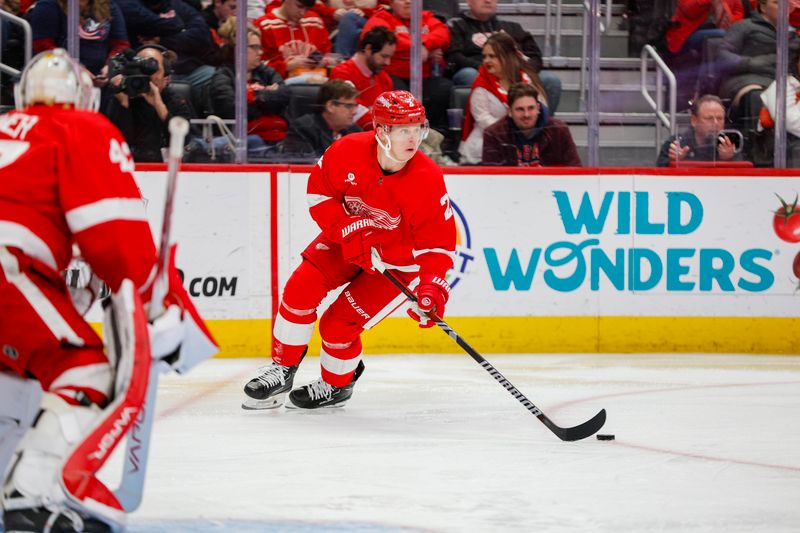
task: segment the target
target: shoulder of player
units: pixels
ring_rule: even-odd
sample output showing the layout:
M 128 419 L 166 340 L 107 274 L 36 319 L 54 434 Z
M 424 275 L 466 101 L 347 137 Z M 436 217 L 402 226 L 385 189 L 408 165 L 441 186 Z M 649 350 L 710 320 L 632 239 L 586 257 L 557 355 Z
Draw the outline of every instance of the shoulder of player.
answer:
M 410 179 L 409 181 L 415 184 L 413 188 L 420 194 L 430 191 L 433 194 L 438 194 L 440 188 L 444 189 L 444 177 L 440 166 L 419 150 L 407 165 L 406 174 Z
M 408 170 L 416 175 L 437 177 L 438 178 L 443 178 L 443 173 L 441 167 L 437 164 L 428 156 L 419 149 L 408 164 L 409 168 Z

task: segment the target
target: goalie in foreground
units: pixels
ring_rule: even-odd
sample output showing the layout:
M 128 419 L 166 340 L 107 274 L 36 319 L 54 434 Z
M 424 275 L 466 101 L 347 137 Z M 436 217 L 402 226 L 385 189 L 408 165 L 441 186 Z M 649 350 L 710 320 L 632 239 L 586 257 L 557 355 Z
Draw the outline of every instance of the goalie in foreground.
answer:
M 179 280 L 173 264 L 169 269 L 169 292 L 163 302 L 150 302 L 152 285 L 157 275 L 156 253 L 143 202 L 132 175 L 134 167 L 129 148 L 117 129 L 96 111 L 96 96 L 89 73 L 60 48 L 36 55 L 23 72 L 17 90 L 17 111 L 0 116 L 0 472 L 5 472 L 2 507 L 5 531 L 122 531 L 126 514 L 113 492 L 94 476 L 136 419 L 144 399 L 151 360 L 168 357 L 174 368 L 182 370 L 217 351 Z M 114 293 L 105 309 L 104 327 L 108 350 L 83 317 L 97 295 L 95 273 Z M 93 273 L 71 293 L 61 275 L 72 258 L 75 244 Z M 149 326 L 144 308 L 151 304 L 167 310 Z M 190 338 L 197 344 L 205 347 L 190 354 L 182 349 Z

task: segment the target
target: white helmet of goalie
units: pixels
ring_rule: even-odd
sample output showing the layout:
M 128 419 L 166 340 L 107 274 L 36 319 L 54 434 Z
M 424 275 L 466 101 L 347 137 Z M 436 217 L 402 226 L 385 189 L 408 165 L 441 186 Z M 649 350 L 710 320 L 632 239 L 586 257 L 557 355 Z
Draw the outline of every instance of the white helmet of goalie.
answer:
M 99 105 L 99 91 L 94 88 L 91 74 L 76 60 L 70 57 L 66 50 L 62 47 L 42 52 L 31 59 L 21 74 L 20 80 L 15 87 L 15 98 L 16 108 L 20 110 L 34 104 L 57 105 L 71 105 L 78 109 L 96 111 Z

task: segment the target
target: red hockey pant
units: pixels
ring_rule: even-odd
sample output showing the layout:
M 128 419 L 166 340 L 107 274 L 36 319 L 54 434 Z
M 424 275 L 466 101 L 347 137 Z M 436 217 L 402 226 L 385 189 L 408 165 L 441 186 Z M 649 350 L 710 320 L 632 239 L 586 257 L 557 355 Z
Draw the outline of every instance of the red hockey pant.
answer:
M 100 338 L 73 306 L 64 281 L 50 268 L 22 254 L 18 249 L 0 246 L 0 371 L 9 370 L 23 377 L 33 377 L 40 381 L 43 390 L 57 394 L 72 404 L 83 403 L 87 399 L 101 406 L 106 406 L 113 382 L 112 372 Z
M 275 362 L 288 366 L 298 364 L 311 338 L 317 318 L 317 309 L 328 293 L 344 285 L 343 290 L 323 314 L 318 323 L 322 342 L 320 361 L 323 380 L 337 388 L 349 384 L 362 357 L 361 332 L 372 327 L 405 302 L 405 298 L 395 286 L 378 272 L 366 272 L 357 266 L 349 263 L 343 258 L 339 246 L 320 235 L 302 253 L 304 260 L 287 281 L 273 330 L 272 357 Z M 397 272 L 398 276 L 407 284 L 417 274 Z

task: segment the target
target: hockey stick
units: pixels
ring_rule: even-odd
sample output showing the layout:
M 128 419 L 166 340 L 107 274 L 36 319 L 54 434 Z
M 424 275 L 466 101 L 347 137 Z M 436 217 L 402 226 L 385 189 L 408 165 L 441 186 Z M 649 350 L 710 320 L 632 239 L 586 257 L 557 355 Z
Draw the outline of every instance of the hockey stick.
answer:
M 159 373 L 167 367 L 165 361 L 153 361 L 150 370 L 147 393 L 140 415 L 128 434 L 121 482 L 114 494 L 127 513 L 136 510 L 141 504 L 148 460 L 150 439 L 155 412 L 156 393 L 159 379 Z M 168 290 L 168 267 L 172 216 L 178 172 L 183 153 L 184 141 L 189 129 L 188 121 L 180 117 L 173 117 L 169 123 L 170 141 L 168 159 L 167 187 L 157 263 L 157 271 L 153 287 L 148 316 L 151 320 L 157 318 L 163 311 L 163 300 Z
M 427 317 L 434 322 L 496 380 L 551 431 L 563 441 L 577 441 L 591 436 L 601 429 L 606 419 L 606 413 L 604 408 L 589 420 L 575 427 L 564 428 L 557 425 L 512 384 L 490 363 L 484 358 L 444 321 L 433 312 L 428 312 Z M 372 265 L 403 293 L 410 302 L 417 303 L 417 298 L 414 293 L 385 267 L 376 249 L 372 247 Z

